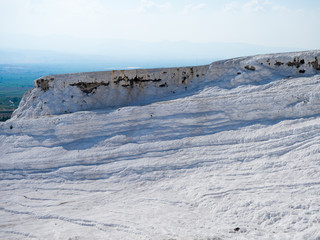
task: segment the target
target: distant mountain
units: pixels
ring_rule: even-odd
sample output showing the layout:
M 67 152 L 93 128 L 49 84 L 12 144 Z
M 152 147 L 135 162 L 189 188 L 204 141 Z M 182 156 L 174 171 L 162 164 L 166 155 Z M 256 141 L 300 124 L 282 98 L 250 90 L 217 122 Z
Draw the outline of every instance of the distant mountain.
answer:
M 217 42 L 205 43 L 195 43 L 184 41 L 173 42 L 169 41 L 149 42 L 115 39 L 82 39 L 58 36 L 48 37 L 24 37 L 22 42 L 19 36 L 4 36 L 0 40 L 0 63 L 34 63 L 75 64 L 103 64 L 112 67 L 123 66 L 144 67 L 160 67 L 190 65 L 198 65 L 207 64 L 219 59 L 223 59 L 241 56 L 245 56 L 258 54 L 296 51 L 305 49 L 299 49 L 275 47 L 269 47 L 251 44 L 239 43 L 221 43 Z

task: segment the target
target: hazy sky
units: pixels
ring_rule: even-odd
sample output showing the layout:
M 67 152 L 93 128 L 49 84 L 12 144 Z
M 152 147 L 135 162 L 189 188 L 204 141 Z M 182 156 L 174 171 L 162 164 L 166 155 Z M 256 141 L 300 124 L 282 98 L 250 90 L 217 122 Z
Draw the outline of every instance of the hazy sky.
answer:
M 150 42 L 165 41 L 179 41 L 183 40 L 193 42 L 236 42 L 249 43 L 269 46 L 314 49 L 320 49 L 320 1 L 316 0 L 220 0 L 119 0 L 112 1 L 103 0 L 0 0 L 0 37 L 5 40 L 5 36 L 19 36 L 21 42 L 24 37 L 40 37 L 64 36 L 77 38 L 98 39 L 118 39 L 146 41 Z M 7 45 L 2 41 L 0 48 Z M 27 39 L 24 44 L 28 45 Z

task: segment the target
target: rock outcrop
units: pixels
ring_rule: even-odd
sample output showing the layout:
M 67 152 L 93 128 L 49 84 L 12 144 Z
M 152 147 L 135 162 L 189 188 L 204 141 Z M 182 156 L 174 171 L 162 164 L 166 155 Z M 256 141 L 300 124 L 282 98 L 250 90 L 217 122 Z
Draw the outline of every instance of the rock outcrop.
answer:
M 14 112 L 12 118 L 27 118 L 48 115 L 54 115 L 86 110 L 113 108 L 121 107 L 131 105 L 142 105 L 169 98 L 173 98 L 196 88 L 203 88 L 215 84 L 225 88 L 235 87 L 242 84 L 254 84 L 258 81 L 273 80 L 276 78 L 288 78 L 299 75 L 300 76 L 315 74 L 320 71 L 319 58 L 320 60 L 320 51 L 309 51 L 303 52 L 251 56 L 215 62 L 209 65 L 188 67 L 171 68 L 125 70 L 119 70 L 100 72 L 65 74 L 46 76 L 39 79 L 35 80 L 35 88 L 26 93 L 21 102 L 18 109 Z

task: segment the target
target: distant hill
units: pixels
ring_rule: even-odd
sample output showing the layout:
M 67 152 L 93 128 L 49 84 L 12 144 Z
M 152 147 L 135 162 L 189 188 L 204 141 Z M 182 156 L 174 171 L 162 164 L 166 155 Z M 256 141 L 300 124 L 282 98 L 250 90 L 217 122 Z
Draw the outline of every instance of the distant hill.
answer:
M 185 41 L 169 42 L 171 41 L 148 42 L 128 40 L 114 39 L 94 40 L 96 39 L 81 39 L 68 37 L 56 36 L 51 38 L 45 37 L 28 37 L 24 36 L 24 41 L 19 40 L 19 36 L 4 36 L 0 40 L 0 63 L 11 64 L 29 63 L 36 64 L 63 64 L 104 65 L 112 68 L 139 67 L 145 68 L 156 67 L 182 66 L 191 65 L 191 66 L 207 64 L 216 60 L 244 56 L 259 54 L 296 51 L 305 49 L 297 49 L 282 47 L 269 47 L 252 44 L 238 43 L 222 43 L 218 42 L 200 43 L 194 43 Z

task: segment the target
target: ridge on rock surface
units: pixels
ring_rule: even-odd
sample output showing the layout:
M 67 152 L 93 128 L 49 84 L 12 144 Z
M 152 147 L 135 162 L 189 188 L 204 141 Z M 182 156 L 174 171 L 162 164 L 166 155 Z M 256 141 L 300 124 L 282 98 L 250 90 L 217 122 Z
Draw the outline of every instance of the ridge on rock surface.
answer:
M 159 240 L 292 239 L 320 240 L 320 68 L 319 64 L 320 50 L 303 52 L 261 55 L 220 61 L 205 66 L 70 74 L 46 76 L 35 81 L 35 88 L 26 93 L 12 119 L 0 124 L 0 239 L 151 239 Z

